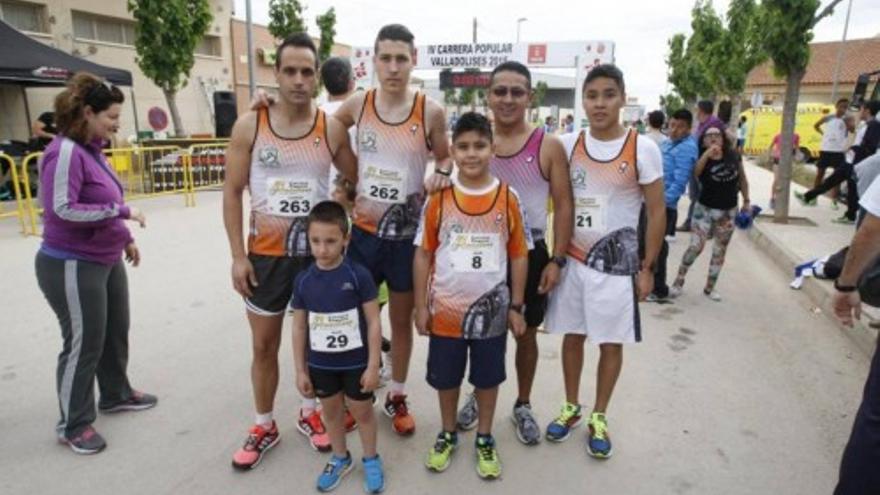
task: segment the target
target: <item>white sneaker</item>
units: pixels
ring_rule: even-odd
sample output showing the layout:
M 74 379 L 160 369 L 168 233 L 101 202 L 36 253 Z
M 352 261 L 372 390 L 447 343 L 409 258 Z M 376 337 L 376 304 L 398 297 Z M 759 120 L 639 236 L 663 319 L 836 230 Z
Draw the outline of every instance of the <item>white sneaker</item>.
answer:
M 713 301 L 717 302 L 721 302 L 722 298 L 721 296 L 717 291 L 713 290 L 712 291 L 708 293 L 704 291 L 704 295 Z
M 674 299 L 679 297 L 682 293 L 682 288 L 674 285 L 670 287 L 668 297 L 670 299 Z
M 384 388 L 391 379 L 392 375 L 392 371 L 390 361 L 388 360 L 386 355 L 384 361 L 383 359 L 384 364 L 379 371 L 379 383 L 378 388 Z

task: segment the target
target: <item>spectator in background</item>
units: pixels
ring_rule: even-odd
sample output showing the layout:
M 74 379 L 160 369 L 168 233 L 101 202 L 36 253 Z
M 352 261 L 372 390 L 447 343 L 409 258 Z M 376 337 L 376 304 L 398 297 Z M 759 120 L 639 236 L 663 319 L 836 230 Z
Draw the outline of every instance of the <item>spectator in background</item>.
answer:
M 700 100 L 697 105 L 697 120 L 698 124 L 692 134 L 696 138 L 702 136 L 706 129 L 711 126 L 715 126 L 725 131 L 726 127 L 724 123 L 718 118 L 713 115 L 714 109 L 714 103 L 709 100 Z M 688 185 L 688 194 L 690 199 L 690 203 L 687 216 L 685 221 L 677 230 L 681 232 L 690 232 L 694 208 L 698 201 L 699 197 L 701 184 L 697 177 L 692 175 Z
M 544 132 L 552 134 L 555 133 L 554 121 L 552 116 L 547 116 L 545 119 L 544 128 Z
M 651 139 L 660 147 L 667 139 L 666 135 L 663 134 L 662 129 L 665 120 L 665 116 L 663 112 L 659 110 L 655 110 L 648 114 L 648 128 L 645 136 Z
M 833 495 L 864 495 L 880 493 L 880 442 L 880 339 L 877 344 L 865 385 L 861 404 L 857 411 L 853 425 L 851 435 L 842 456 L 838 484 Z M 866 212 L 864 220 L 853 238 L 841 273 L 834 283 L 835 291 L 832 301 L 835 314 L 845 326 L 853 326 L 854 320 L 860 317 L 862 301 L 857 287 L 863 274 L 872 267 L 880 252 L 880 182 L 874 181 L 862 197 L 861 206 Z
M 674 239 L 677 216 L 677 204 L 679 199 L 684 192 L 699 156 L 697 140 L 690 133 L 693 120 L 692 113 L 684 108 L 677 111 L 671 116 L 668 127 L 669 137 L 660 146 L 663 159 L 664 183 L 664 193 L 666 209 L 666 235 L 657 260 L 654 275 L 654 289 L 647 301 L 659 301 L 667 298 L 669 294 L 669 288 L 666 282 L 667 266 L 667 261 L 669 249 L 668 244 L 669 240 Z
M 565 117 L 564 133 L 566 133 L 566 134 L 574 132 L 574 119 L 573 115 L 569 114 Z
M 55 113 L 51 111 L 47 111 L 42 113 L 32 125 L 32 137 L 30 145 L 31 151 L 43 151 L 50 142 L 55 138 L 57 131 L 55 124 Z
M 747 116 L 741 116 L 739 122 L 737 126 L 737 149 L 738 153 L 742 156 L 744 151 L 744 144 L 746 139 L 747 127 Z
M 773 173 L 773 180 L 771 186 L 770 205 L 770 209 L 775 209 L 776 193 L 777 190 L 776 169 L 779 163 L 781 156 L 782 132 L 776 134 L 773 140 L 769 150 L 772 160 L 772 165 L 771 169 Z M 799 149 L 800 137 L 796 131 L 793 135 L 792 147 L 793 158 Z

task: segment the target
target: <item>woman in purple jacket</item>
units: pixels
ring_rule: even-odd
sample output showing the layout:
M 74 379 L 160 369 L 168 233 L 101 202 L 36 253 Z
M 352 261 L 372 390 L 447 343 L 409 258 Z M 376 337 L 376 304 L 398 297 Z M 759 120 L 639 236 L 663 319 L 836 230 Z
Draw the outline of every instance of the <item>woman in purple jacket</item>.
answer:
M 96 418 L 94 386 L 96 376 L 100 392 L 99 409 L 103 412 L 148 409 L 157 403 L 157 397 L 131 389 L 126 372 L 128 356 L 129 304 L 127 280 L 122 255 L 135 267 L 140 263 L 140 253 L 124 221 L 133 220 L 145 227 L 145 217 L 140 210 L 124 205 L 122 185 L 105 158 L 101 145 L 117 130 L 123 95 L 119 89 L 90 74 L 78 72 L 54 101 L 58 134 L 46 148 L 40 167 L 40 200 L 44 210 L 44 239 L 36 258 L 36 273 L 39 286 L 58 318 L 64 342 L 57 364 L 57 388 L 61 417 L 57 427 L 58 439 L 79 454 L 93 454 L 102 450 L 107 444 L 91 425 Z

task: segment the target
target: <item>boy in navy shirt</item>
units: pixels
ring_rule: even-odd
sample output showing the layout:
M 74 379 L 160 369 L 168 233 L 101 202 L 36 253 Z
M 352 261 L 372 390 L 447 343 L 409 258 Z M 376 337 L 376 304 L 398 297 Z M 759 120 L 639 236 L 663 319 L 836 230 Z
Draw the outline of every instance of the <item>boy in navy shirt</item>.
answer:
M 360 427 L 365 477 L 364 485 L 367 493 L 378 493 L 385 487 L 381 460 L 376 451 L 376 422 L 372 406 L 373 392 L 378 385 L 381 335 L 377 290 L 370 274 L 366 269 L 345 259 L 344 252 L 350 239 L 348 218 L 344 207 L 332 201 L 325 201 L 315 206 L 308 216 L 307 233 L 315 263 L 296 277 L 291 305 L 293 312 L 293 336 L 297 386 L 304 396 L 314 394 L 321 399 L 324 420 L 330 437 L 333 455 L 316 482 L 318 490 L 324 492 L 332 490 L 353 467 L 352 458 L 346 447 L 344 420 L 344 407 L 346 403 Z

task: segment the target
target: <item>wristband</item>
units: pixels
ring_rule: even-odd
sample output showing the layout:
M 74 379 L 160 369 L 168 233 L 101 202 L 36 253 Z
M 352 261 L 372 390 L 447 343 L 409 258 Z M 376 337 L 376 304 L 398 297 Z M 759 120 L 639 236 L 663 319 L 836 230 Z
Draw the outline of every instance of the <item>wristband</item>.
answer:
M 524 314 L 524 304 L 520 303 L 521 304 L 510 304 L 509 307 L 510 310 L 522 314 Z
M 438 168 L 434 168 L 434 173 L 448 177 L 451 177 L 452 170 L 445 170 Z
M 833 284 L 833 285 L 835 289 L 836 290 L 842 293 L 848 293 L 855 292 L 859 289 L 855 286 L 845 285 L 839 285 L 838 281 L 836 278 Z

